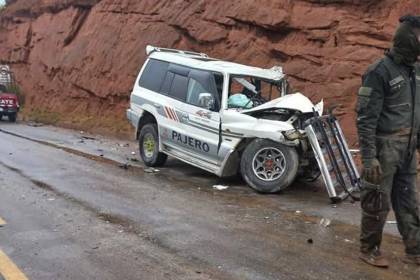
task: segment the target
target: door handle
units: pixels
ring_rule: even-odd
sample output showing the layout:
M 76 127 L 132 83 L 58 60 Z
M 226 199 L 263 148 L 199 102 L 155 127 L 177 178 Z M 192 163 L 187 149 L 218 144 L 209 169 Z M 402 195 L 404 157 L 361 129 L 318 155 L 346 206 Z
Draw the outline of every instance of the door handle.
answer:
M 153 103 L 153 107 L 154 106 L 159 109 L 159 108 L 163 107 L 161 105 L 157 103 Z

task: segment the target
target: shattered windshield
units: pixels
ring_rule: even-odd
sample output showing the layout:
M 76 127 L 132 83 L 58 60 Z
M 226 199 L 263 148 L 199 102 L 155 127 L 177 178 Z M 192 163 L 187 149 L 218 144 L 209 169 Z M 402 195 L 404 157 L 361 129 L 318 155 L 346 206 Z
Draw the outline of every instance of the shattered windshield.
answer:
M 229 83 L 228 108 L 245 109 L 250 109 L 282 96 L 283 80 L 279 81 L 269 80 L 265 80 L 257 77 L 247 76 L 231 76 Z

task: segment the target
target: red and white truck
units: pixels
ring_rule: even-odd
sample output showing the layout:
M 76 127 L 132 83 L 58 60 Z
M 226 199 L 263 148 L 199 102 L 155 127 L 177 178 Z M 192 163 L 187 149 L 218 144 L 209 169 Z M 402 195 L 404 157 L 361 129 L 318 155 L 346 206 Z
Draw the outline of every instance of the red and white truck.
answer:
M 18 97 L 15 92 L 16 88 L 13 74 L 10 70 L 9 66 L 5 65 L 0 65 L 0 120 L 5 116 L 7 116 L 10 122 L 15 122 L 20 108 Z

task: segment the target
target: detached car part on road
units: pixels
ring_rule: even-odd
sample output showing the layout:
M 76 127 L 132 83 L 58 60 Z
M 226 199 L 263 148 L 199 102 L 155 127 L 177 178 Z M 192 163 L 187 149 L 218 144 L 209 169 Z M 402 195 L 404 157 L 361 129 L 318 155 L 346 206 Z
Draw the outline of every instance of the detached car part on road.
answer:
M 210 58 L 206 54 L 147 46 L 146 50 L 148 57 L 139 74 L 132 93 L 130 107 L 127 111 L 127 117 L 136 129 L 136 137 L 139 141 L 140 154 L 145 164 L 154 167 L 164 165 L 168 155 L 220 176 L 231 176 L 240 172 L 247 184 L 258 192 L 273 193 L 285 189 L 297 178 L 304 181 L 314 181 L 322 174 L 329 196 L 334 202 L 342 200 L 359 187 L 359 176 L 338 122 L 332 115 L 323 116 L 323 101 L 315 105 L 301 93 L 287 94 L 288 84 L 281 67 L 276 66 L 270 69 L 263 69 Z
M 10 122 L 15 122 L 20 108 L 19 101 L 17 95 L 13 92 L 16 88 L 15 80 L 13 74 L 10 70 L 9 66 L 5 65 L 0 65 L 0 121 L 3 116 L 7 116 Z

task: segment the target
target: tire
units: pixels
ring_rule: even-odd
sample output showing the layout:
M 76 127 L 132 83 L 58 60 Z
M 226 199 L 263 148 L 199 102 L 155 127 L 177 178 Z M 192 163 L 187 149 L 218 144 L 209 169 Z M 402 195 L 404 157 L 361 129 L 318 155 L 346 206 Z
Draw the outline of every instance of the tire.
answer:
M 153 167 L 159 167 L 164 165 L 167 159 L 167 155 L 159 152 L 159 141 L 157 125 L 153 123 L 149 123 L 142 127 L 139 136 L 139 149 L 142 159 L 146 166 Z
M 285 189 L 293 182 L 297 174 L 299 164 L 299 160 L 297 152 L 293 147 L 286 146 L 270 140 L 264 139 L 254 139 L 245 149 L 242 155 L 240 166 L 242 176 L 248 185 L 255 190 L 262 193 L 274 193 Z
M 16 122 L 17 114 L 16 113 L 8 115 L 8 118 L 9 122 Z

